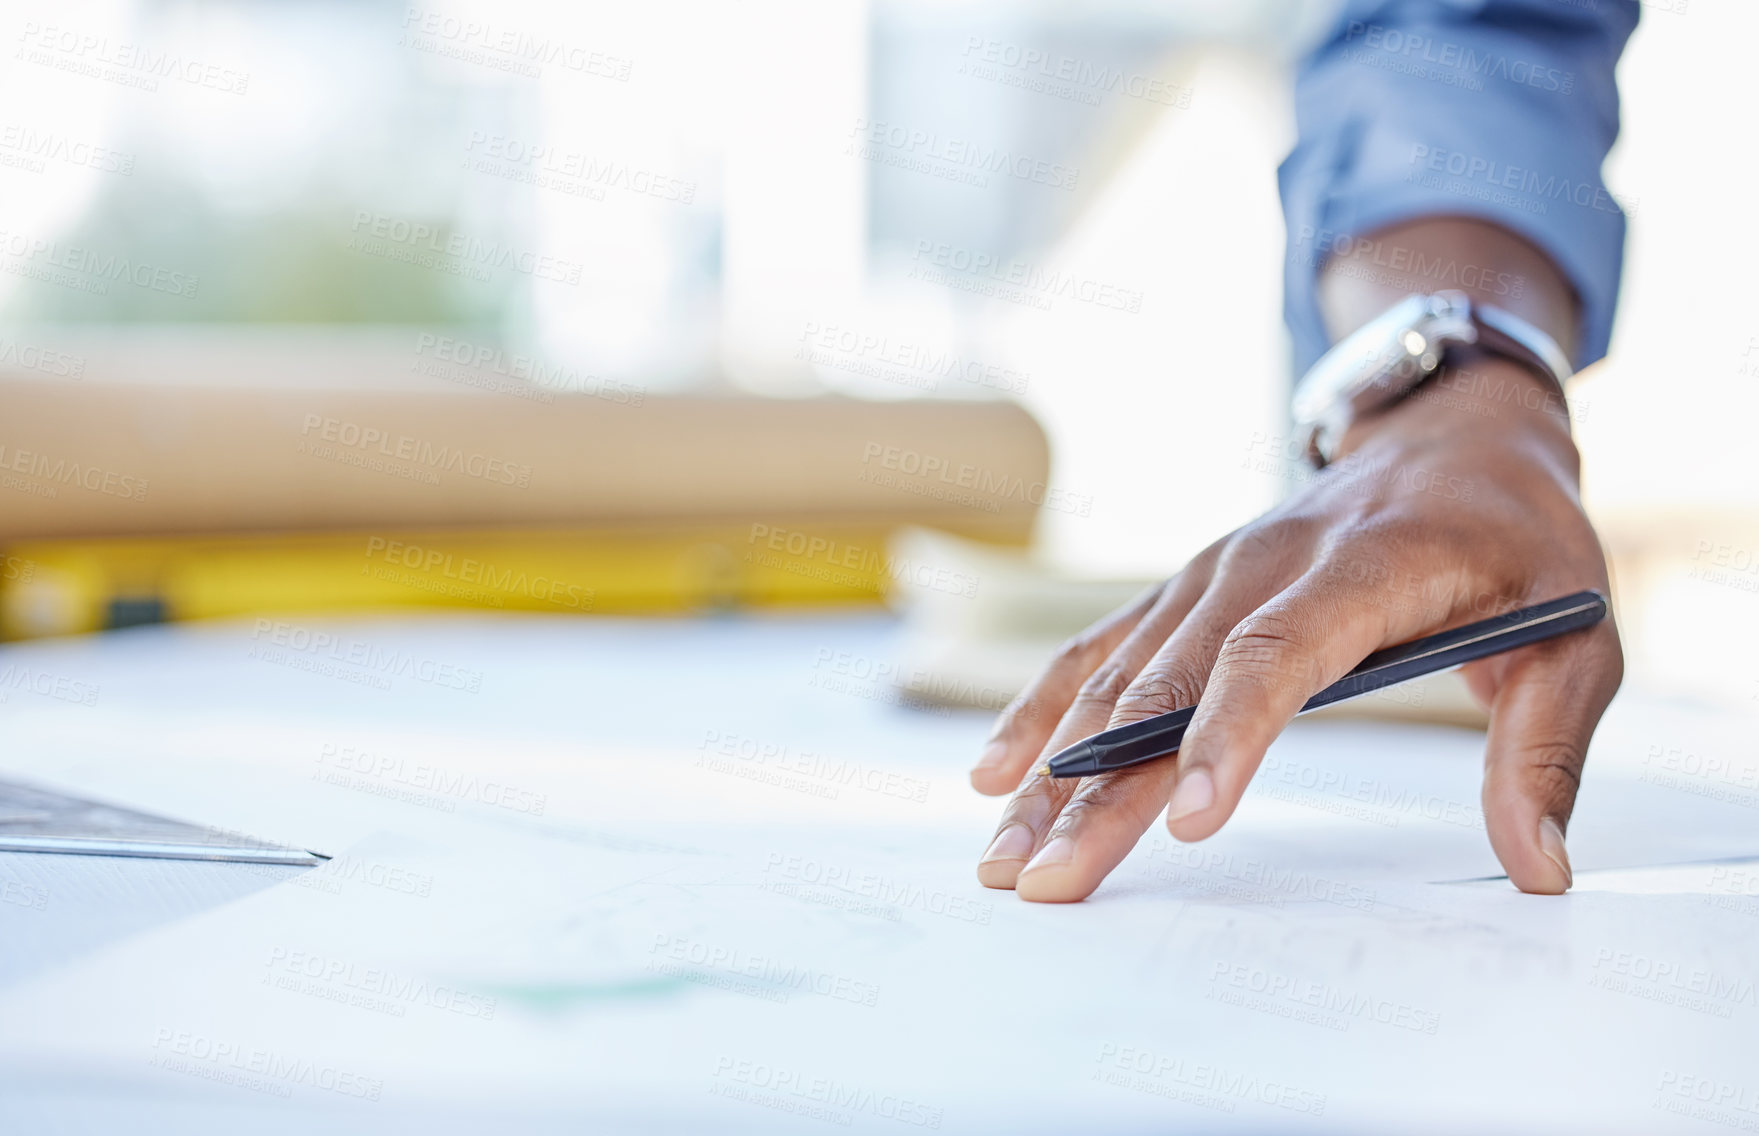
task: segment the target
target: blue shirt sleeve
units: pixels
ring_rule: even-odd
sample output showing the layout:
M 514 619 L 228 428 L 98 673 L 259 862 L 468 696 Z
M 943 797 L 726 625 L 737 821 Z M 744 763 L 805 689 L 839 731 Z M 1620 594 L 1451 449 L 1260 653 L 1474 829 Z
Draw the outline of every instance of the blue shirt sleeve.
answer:
M 1620 117 L 1613 69 L 1638 18 L 1638 0 L 1346 0 L 1340 17 L 1319 47 L 1301 64 L 1296 83 L 1298 142 L 1278 171 L 1289 240 L 1284 305 L 1299 374 L 1330 346 L 1317 302 L 1315 277 L 1328 256 L 1363 242 L 1378 228 L 1423 215 L 1471 216 L 1497 223 L 1544 250 L 1573 284 L 1582 307 L 1581 341 L 1565 347 L 1579 367 L 1603 357 L 1609 341 L 1622 263 L 1626 215 L 1601 181 L 1601 163 L 1617 135 Z M 1470 264 L 1431 266 L 1438 288 L 1449 286 L 1449 275 L 1495 291 L 1499 281 Z M 1412 272 L 1409 250 L 1375 249 L 1393 267 Z

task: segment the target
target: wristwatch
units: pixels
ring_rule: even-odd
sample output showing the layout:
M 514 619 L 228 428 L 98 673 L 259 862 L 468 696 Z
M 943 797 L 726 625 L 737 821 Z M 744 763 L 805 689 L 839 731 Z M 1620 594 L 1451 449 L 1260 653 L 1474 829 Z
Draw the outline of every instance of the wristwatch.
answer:
M 1299 380 L 1292 396 L 1292 411 L 1299 437 L 1305 436 L 1308 456 L 1319 468 L 1331 461 L 1346 430 L 1357 419 L 1399 401 L 1440 370 L 1451 354 L 1472 347 L 1514 359 L 1530 368 L 1562 397 L 1564 383 L 1573 373 L 1566 355 L 1549 335 L 1532 324 L 1500 308 L 1474 301 L 1462 291 L 1447 290 L 1407 297 L 1333 346 Z

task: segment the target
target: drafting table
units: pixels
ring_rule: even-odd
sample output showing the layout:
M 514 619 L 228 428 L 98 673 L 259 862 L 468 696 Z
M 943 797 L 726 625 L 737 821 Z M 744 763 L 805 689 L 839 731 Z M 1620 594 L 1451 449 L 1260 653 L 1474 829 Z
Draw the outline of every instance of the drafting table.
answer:
M 987 715 L 911 710 L 876 673 L 897 662 L 897 625 L 878 615 L 653 620 L 473 617 L 184 625 L 5 647 L 0 672 L 67 679 L 0 688 L 0 775 L 332 855 L 319 869 L 0 854 L 0 1130 L 175 1132 L 962 1132 L 1708 1132 L 1759 1122 L 1759 802 L 1753 717 L 1621 697 L 1600 732 L 1570 836 L 1577 888 L 1564 900 L 1520 895 L 1500 880 L 1477 814 L 1481 736 L 1458 730 L 1303 720 L 1278 743 L 1234 822 L 1212 842 L 1180 847 L 1158 825 L 1088 903 L 1034 906 L 976 886 L 972 869 L 1000 806 L 968 789 L 964 771 L 988 727 Z

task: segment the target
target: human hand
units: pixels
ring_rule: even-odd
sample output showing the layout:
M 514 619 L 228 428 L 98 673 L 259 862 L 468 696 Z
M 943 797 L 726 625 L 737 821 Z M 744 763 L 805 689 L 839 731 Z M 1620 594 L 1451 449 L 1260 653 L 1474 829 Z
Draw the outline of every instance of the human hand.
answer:
M 1207 548 L 1178 574 L 1074 638 L 1003 713 L 971 777 L 977 790 L 995 796 L 1014 790 L 978 870 L 980 882 L 1038 901 L 1075 901 L 1092 893 L 1165 806 L 1171 835 L 1186 842 L 1210 837 L 1231 817 L 1271 742 L 1310 696 L 1344 675 L 1373 650 L 1584 588 L 1609 592 L 1605 559 L 1578 497 L 1578 457 L 1553 389 L 1514 363 L 1486 357 L 1464 372 L 1452 369 L 1380 415 L 1359 422 L 1345 439 L 1344 455 L 1280 506 Z M 1513 883 L 1523 891 L 1560 894 L 1572 884 L 1564 839 L 1590 737 L 1623 674 L 1615 623 L 1609 618 L 1593 628 L 1476 662 L 1464 668 L 1470 689 L 1491 711 L 1482 796 L 1488 838 Z M 1077 781 L 1038 775 L 1043 759 L 1086 736 L 1196 703 L 1198 708 L 1177 756 Z

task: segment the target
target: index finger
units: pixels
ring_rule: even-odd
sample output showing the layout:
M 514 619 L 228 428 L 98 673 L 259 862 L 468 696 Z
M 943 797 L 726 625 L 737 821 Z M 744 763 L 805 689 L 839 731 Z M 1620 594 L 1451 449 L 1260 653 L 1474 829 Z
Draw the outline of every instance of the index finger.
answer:
M 1233 813 L 1271 743 L 1311 696 L 1339 679 L 1376 648 L 1430 631 L 1438 613 L 1410 608 L 1389 609 L 1358 588 L 1339 589 L 1336 579 L 1315 569 L 1255 611 L 1229 633 L 1180 749 L 1177 779 L 1168 808 L 1167 827 L 1180 841 L 1197 841 L 1214 834 Z
M 970 774 L 971 782 L 979 792 L 993 796 L 1008 793 L 1018 786 L 1029 763 L 1038 757 L 1060 719 L 1071 706 L 1082 684 L 1106 659 L 1157 603 L 1167 584 L 1153 586 L 1088 629 L 1064 643 L 1044 670 L 1000 712 L 991 735 Z

